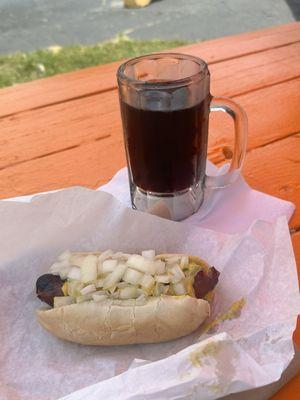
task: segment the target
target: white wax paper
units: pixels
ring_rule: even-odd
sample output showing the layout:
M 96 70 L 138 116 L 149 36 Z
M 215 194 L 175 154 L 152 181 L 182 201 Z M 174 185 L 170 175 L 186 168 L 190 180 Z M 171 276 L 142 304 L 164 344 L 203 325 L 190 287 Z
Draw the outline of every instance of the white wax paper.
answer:
M 285 216 L 272 223 L 257 221 L 243 234 L 230 235 L 167 220 L 130 210 L 107 193 L 80 188 L 73 188 L 36 197 L 30 203 L 0 202 L 0 338 L 0 399 L 50 400 L 62 397 L 73 400 L 110 399 L 214 399 L 229 393 L 261 386 L 277 380 L 293 356 L 292 333 L 295 327 L 299 304 L 296 268 Z M 226 313 L 233 302 L 243 298 L 247 301 L 238 318 L 222 322 L 213 333 L 199 336 L 200 331 L 181 339 L 162 344 L 106 347 L 83 346 L 61 341 L 43 330 L 35 320 L 34 310 L 42 306 L 35 296 L 35 283 L 38 276 L 46 272 L 59 254 L 67 248 L 74 251 L 90 251 L 110 249 L 132 252 L 153 248 L 158 252 L 180 252 L 199 255 L 222 271 L 212 309 L 212 321 L 218 315 Z
M 245 231 L 255 220 L 260 219 L 269 222 L 273 222 L 280 216 L 285 215 L 289 221 L 295 209 L 295 205 L 288 201 L 271 196 L 253 189 L 248 185 L 242 175 L 239 175 L 236 181 L 224 188 L 218 189 L 212 189 L 206 188 L 204 192 L 204 200 L 199 210 L 184 221 L 185 223 L 219 231 L 225 233 L 239 233 Z M 124 204 L 131 207 L 127 168 L 123 168 L 117 172 L 113 178 L 106 184 L 100 188 L 116 197 Z M 210 176 L 223 175 L 228 169 L 229 165 L 225 164 L 219 169 L 207 159 L 206 168 L 206 174 Z M 28 201 L 30 196 L 22 197 L 22 201 Z

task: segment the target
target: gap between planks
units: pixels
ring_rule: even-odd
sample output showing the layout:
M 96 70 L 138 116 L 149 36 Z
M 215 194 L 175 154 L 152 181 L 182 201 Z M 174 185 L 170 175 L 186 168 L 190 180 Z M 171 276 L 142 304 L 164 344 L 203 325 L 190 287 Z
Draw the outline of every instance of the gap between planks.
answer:
M 292 77 L 278 81 L 275 83 L 262 85 L 262 86 L 241 92 L 239 92 L 231 96 L 229 97 L 231 98 L 235 98 L 244 95 L 248 94 L 253 93 L 262 89 L 265 89 L 274 86 L 292 81 L 297 79 L 300 78 L 300 75 L 296 75 Z
M 116 90 L 117 88 L 116 86 L 112 86 L 105 89 L 102 89 L 98 91 L 91 92 L 77 96 L 71 97 L 67 99 L 64 99 L 60 101 L 49 102 L 49 103 L 35 107 L 33 107 L 23 110 L 12 113 L 5 114 L 0 116 L 0 120 L 3 119 L 19 115 L 20 114 L 38 110 L 53 106 L 71 102 L 89 97 L 93 97 L 98 95 L 101 94 Z
M 289 133 L 285 135 L 281 136 L 281 137 L 276 139 L 270 140 L 260 145 L 255 146 L 255 144 L 251 149 L 247 150 L 247 154 L 249 154 L 253 151 L 259 148 L 263 148 L 278 142 L 286 139 L 290 137 L 299 135 L 300 133 L 300 131 L 296 131 L 296 132 Z
M 225 57 L 222 59 L 217 60 L 219 61 L 213 61 L 208 63 L 208 65 L 214 65 L 222 62 L 229 61 L 234 59 L 238 59 L 243 57 L 260 53 L 266 51 L 274 49 L 282 48 L 283 47 L 290 46 L 296 44 L 300 42 L 299 40 L 295 40 L 297 41 L 292 41 L 284 44 L 267 47 L 263 49 L 255 51 L 251 51 L 247 53 L 242 54 L 231 57 Z
M 37 156 L 33 157 L 29 159 L 13 163 L 7 166 L 1 167 L 0 166 L 0 171 L 28 162 L 34 161 L 40 159 L 46 158 L 46 157 L 61 153 L 66 151 L 71 150 L 78 148 L 82 146 L 82 143 L 80 143 L 75 145 L 66 147 L 65 148 L 50 152 Z M 93 139 L 91 142 L 96 141 L 100 141 L 108 138 L 112 135 L 108 134 Z

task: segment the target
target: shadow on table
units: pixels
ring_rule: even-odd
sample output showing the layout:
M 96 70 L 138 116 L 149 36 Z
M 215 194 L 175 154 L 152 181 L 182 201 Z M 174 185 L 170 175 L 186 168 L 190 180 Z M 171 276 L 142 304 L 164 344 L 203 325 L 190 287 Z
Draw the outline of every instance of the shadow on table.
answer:
M 285 0 L 287 4 L 292 12 L 295 19 L 295 20 L 299 21 L 300 19 L 300 1 L 298 0 Z

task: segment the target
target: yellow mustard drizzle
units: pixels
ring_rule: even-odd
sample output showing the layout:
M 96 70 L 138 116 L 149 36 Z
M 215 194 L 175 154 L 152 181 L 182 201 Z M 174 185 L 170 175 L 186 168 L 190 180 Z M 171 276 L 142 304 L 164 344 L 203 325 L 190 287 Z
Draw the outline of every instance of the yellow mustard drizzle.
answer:
M 62 289 L 62 291 L 64 295 L 64 296 L 68 296 L 68 283 L 67 281 L 63 284 Z
M 190 353 L 189 358 L 191 363 L 196 367 L 201 367 L 203 364 L 201 358 L 209 356 L 213 356 L 217 354 L 219 347 L 219 343 L 213 342 L 209 342 L 211 343 L 207 343 L 204 347 L 200 346 L 201 347 L 197 349 Z
M 187 277 L 187 287 L 188 295 L 192 297 L 195 297 L 195 293 L 194 291 L 192 279 L 190 278 L 188 279 Z
M 209 292 L 205 295 L 204 300 L 209 301 L 207 302 L 212 302 L 214 294 L 214 291 L 213 290 Z
M 242 309 L 246 303 L 246 299 L 244 297 L 234 302 L 229 308 L 226 313 L 223 314 L 218 316 L 212 321 L 211 322 L 204 325 L 202 332 L 202 334 L 210 331 L 214 331 L 218 326 L 221 323 L 227 320 L 230 320 L 235 319 L 239 317 Z

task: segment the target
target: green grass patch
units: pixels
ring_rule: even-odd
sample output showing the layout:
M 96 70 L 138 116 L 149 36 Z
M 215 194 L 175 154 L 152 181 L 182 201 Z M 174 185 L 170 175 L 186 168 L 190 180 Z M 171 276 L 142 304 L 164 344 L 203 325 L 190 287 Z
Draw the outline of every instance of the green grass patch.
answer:
M 10 86 L 15 84 L 53 75 L 60 73 L 76 70 L 91 66 L 113 62 L 121 59 L 164 50 L 187 44 L 189 42 L 177 40 L 168 41 L 160 40 L 149 40 L 145 41 L 128 39 L 126 36 L 119 36 L 117 39 L 91 46 L 70 46 L 64 47 L 54 46 L 47 49 L 39 50 L 28 53 L 18 53 L 10 55 L 4 55 L 0 56 L 0 87 Z

